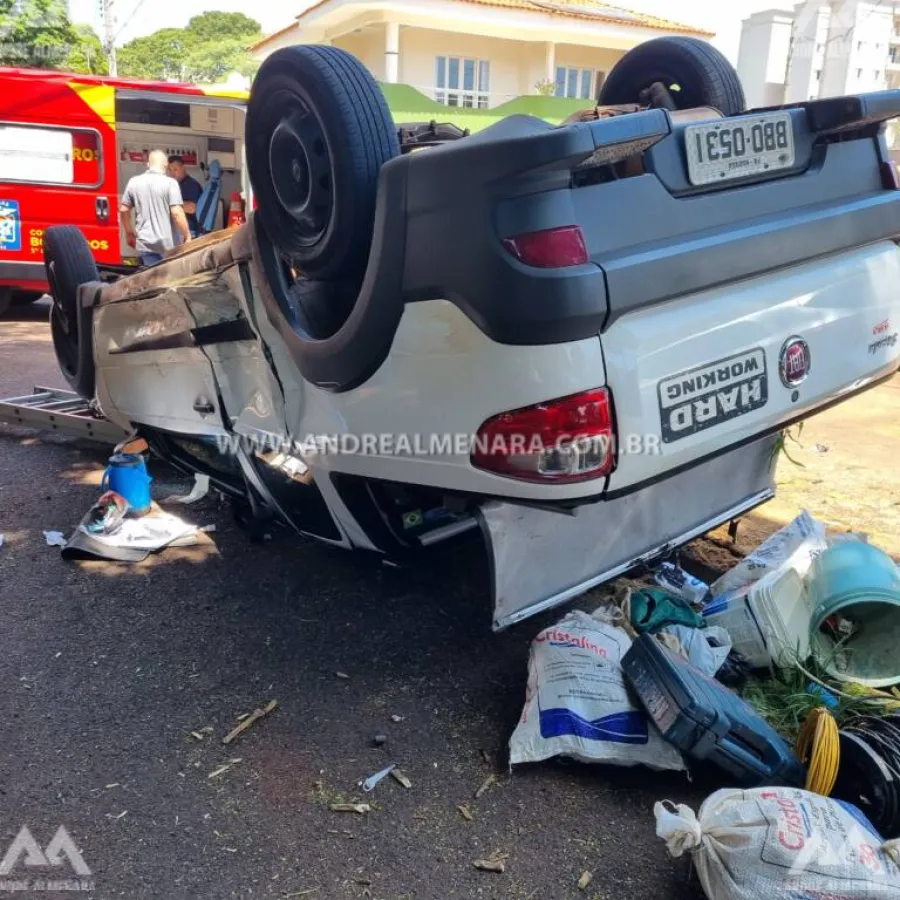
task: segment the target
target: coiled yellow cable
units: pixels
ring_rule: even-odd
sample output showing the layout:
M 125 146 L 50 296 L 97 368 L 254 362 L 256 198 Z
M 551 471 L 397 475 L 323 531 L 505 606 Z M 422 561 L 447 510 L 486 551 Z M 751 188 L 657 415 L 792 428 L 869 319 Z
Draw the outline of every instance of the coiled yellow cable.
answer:
M 796 750 L 801 762 L 809 765 L 806 786 L 807 791 L 829 797 L 836 783 L 840 764 L 840 737 L 837 722 L 825 707 L 813 710 L 806 719 L 798 737 Z

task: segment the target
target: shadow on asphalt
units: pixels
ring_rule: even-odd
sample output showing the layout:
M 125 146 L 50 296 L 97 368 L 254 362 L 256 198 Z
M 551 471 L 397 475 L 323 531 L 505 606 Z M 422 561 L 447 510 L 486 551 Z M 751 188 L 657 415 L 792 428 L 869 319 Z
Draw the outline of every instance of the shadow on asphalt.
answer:
M 22 823 L 50 836 L 62 821 L 76 835 L 105 897 L 280 897 L 315 887 L 324 899 L 360 898 L 397 898 L 475 897 L 560 900 L 586 896 L 574 886 L 584 870 L 594 871 L 600 896 L 650 895 L 687 900 L 697 895 L 653 835 L 652 802 L 665 798 L 696 803 L 703 795 L 683 777 L 638 770 L 547 764 L 507 773 L 504 749 L 524 703 L 529 641 L 540 628 L 560 617 L 558 610 L 497 635 L 490 630 L 486 555 L 470 541 L 401 570 L 286 536 L 254 546 L 233 522 L 228 507 L 210 498 L 183 511 L 196 524 L 216 524 L 216 553 L 196 563 L 163 555 L 149 567 L 64 563 L 44 542 L 41 529 L 71 529 L 96 496 L 90 469 L 104 464 L 99 450 L 1 437 L 3 510 L 0 529 L 11 535 L 0 556 L 5 618 L 0 635 L 0 684 L 10 725 L 4 747 L 7 775 L 0 787 L 0 844 L 8 843 Z M 407 791 L 388 778 L 371 797 L 358 790 L 358 781 L 390 763 L 399 763 L 414 785 Z M 228 747 L 220 739 L 247 713 L 273 699 L 278 710 Z M 477 872 L 471 863 L 496 849 L 511 854 L 505 876 Z M 329 805 L 349 800 L 373 802 L 373 811 L 365 817 L 334 813 Z M 153 477 L 174 487 L 179 479 L 155 464 Z M 498 781 L 476 801 L 474 794 L 492 772 Z M 469 803 L 475 822 L 466 822 L 456 808 Z M 388 736 L 384 747 L 372 746 L 376 733 Z

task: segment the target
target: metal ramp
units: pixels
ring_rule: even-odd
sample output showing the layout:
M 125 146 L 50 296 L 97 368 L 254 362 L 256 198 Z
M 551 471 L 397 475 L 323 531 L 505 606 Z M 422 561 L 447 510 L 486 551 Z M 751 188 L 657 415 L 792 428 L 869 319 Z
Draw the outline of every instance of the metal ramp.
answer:
M 55 431 L 97 441 L 102 443 L 116 445 L 129 436 L 127 432 L 101 415 L 86 401 L 74 392 L 46 387 L 34 387 L 32 394 L 0 400 L 0 421 L 28 428 Z

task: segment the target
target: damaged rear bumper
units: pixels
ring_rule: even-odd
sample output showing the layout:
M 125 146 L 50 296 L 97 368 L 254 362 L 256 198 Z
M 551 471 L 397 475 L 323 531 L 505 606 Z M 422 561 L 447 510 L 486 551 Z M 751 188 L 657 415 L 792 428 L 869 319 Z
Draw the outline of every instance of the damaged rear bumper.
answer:
M 500 630 L 577 597 L 600 584 L 664 554 L 771 499 L 774 495 L 774 460 L 778 436 L 772 436 L 734 450 L 633 493 L 576 509 L 573 515 L 498 501 L 485 503 L 478 514 L 491 559 L 495 630 Z

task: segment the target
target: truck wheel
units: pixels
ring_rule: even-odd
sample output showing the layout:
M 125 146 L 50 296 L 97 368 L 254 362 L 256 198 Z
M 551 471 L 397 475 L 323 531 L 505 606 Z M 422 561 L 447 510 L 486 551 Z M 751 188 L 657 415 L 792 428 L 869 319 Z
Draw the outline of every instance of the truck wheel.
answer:
M 88 242 L 76 226 L 64 225 L 47 228 L 44 237 L 44 259 L 48 282 L 55 306 L 59 306 L 58 325 L 77 344 L 78 306 L 77 299 L 78 288 L 81 284 L 100 279 Z
M 745 111 L 746 103 L 740 80 L 734 68 L 722 54 L 708 43 L 699 39 L 687 37 L 662 37 L 645 42 L 626 53 L 613 68 L 601 89 L 598 101 L 599 105 L 621 105 L 641 102 L 641 94 L 659 81 L 669 90 L 679 110 L 708 106 L 716 108 L 726 116 L 736 115 Z
M 60 369 L 74 391 L 86 399 L 93 399 L 95 387 L 95 373 L 92 343 L 92 308 L 81 309 L 78 302 L 78 290 L 81 284 L 99 281 L 99 274 L 88 244 L 80 230 L 74 226 L 51 226 L 44 234 L 44 257 L 48 283 L 53 300 L 50 316 L 51 335 Z
M 60 306 L 54 301 L 50 311 L 50 323 L 51 335 L 58 364 L 62 373 L 73 390 L 87 401 L 94 398 L 96 382 L 95 377 L 96 372 L 93 354 L 93 342 L 92 325 L 93 311 L 92 307 L 78 308 L 74 339 L 63 325 Z M 98 290 L 103 285 L 97 283 Z
M 400 153 L 397 131 L 383 94 L 367 68 L 356 58 L 339 48 L 324 46 L 295 46 L 276 51 L 262 64 L 251 91 L 245 128 L 248 171 L 257 198 L 259 221 L 279 251 L 309 278 L 321 280 L 353 278 L 365 269 L 373 236 L 377 186 L 382 165 Z
M 12 289 L 7 287 L 0 287 L 0 315 L 3 315 L 9 308 L 12 302 Z

